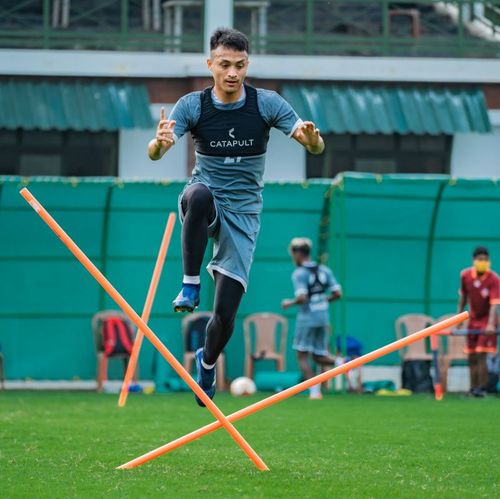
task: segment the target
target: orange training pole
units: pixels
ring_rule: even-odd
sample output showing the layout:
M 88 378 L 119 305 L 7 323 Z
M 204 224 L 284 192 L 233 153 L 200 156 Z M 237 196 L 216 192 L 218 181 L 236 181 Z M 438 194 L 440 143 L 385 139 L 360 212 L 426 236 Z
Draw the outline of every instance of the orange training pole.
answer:
M 434 376 L 433 383 L 434 387 L 435 399 L 439 401 L 443 399 L 443 392 L 441 382 L 441 376 L 439 362 L 439 336 L 436 334 L 430 336 L 431 349 L 433 358 L 434 370 Z
M 324 382 L 338 375 L 342 374 L 376 359 L 393 352 L 433 334 L 440 330 L 459 324 L 468 318 L 468 312 L 464 312 L 442 321 L 420 331 L 405 337 L 344 364 L 316 376 L 285 390 L 253 404 L 226 417 L 232 422 L 237 421 L 307 389 L 314 385 Z M 143 464 L 192 441 L 220 428 L 221 424 L 216 421 L 186 435 L 119 466 L 118 469 L 129 469 Z
M 149 320 L 150 314 L 166 256 L 169 246 L 176 218 L 175 212 L 171 212 L 169 215 L 157 258 L 152 278 L 147 295 L 141 318 L 147 324 Z M 130 383 L 135 373 L 139 354 L 144 335 L 140 329 L 138 329 L 123 382 L 118 403 L 118 407 L 124 407 L 127 399 Z
M 22 196 L 42 219 L 68 248 L 80 262 L 107 292 L 133 322 L 143 333 L 175 370 L 179 375 L 204 403 L 209 411 L 219 420 L 221 425 L 226 429 L 242 449 L 260 470 L 268 470 L 267 466 L 209 397 L 204 392 L 168 349 L 162 343 L 154 333 L 90 260 L 25 187 L 19 192 Z

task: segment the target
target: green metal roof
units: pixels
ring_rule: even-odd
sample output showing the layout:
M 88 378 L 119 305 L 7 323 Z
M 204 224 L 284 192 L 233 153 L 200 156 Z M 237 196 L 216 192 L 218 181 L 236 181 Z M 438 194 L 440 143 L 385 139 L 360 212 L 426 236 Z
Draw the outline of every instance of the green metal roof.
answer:
M 0 82 L 0 128 L 13 129 L 20 128 L 30 130 L 36 129 L 43 130 L 111 131 L 126 128 L 149 128 L 153 126 L 147 90 L 143 84 L 115 82 L 71 81 L 30 81 L 10 79 Z
M 454 88 L 441 88 L 370 86 L 358 86 L 286 84 L 283 88 L 283 97 L 288 100 L 303 119 L 314 121 L 323 132 L 343 133 L 428 134 L 452 134 L 460 132 L 471 132 L 486 133 L 492 131 L 483 93 L 479 88 L 458 89 Z

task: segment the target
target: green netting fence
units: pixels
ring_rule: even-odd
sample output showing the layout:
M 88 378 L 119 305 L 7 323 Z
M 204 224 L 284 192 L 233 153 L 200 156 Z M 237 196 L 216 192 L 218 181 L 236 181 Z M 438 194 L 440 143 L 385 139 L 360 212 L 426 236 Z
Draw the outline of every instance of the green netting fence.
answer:
M 320 234 L 322 260 L 331 264 L 344 288 L 344 297 L 332 319 L 335 330 L 343 335 L 352 335 L 362 340 L 366 351 L 395 340 L 394 323 L 396 318 L 407 313 L 426 313 L 436 318 L 456 311 L 457 305 L 460 270 L 471 264 L 473 248 L 485 244 L 490 250 L 494 266 L 500 258 L 500 184 L 494 179 L 474 180 L 435 176 L 345 174 L 336 178 L 326 192 Z M 379 364 L 398 363 L 397 353 L 379 360 Z
M 60 379 L 91 379 L 95 376 L 96 362 L 90 326 L 91 317 L 96 311 L 117 307 L 81 265 L 17 193 L 25 184 L 139 314 L 142 309 L 169 211 L 177 211 L 177 199 L 185 183 L 179 182 L 124 182 L 114 179 L 12 178 L 0 177 L 0 271 L 2 276 L 0 290 L 0 344 L 4 352 L 7 378 Z M 292 295 L 290 276 L 293 269 L 287 250 L 288 243 L 297 233 L 316 240 L 320 220 L 324 193 L 329 183 L 312 182 L 291 184 L 271 183 L 266 186 L 265 205 L 259 242 L 251 275 L 249 290 L 242 302 L 234 336 L 226 350 L 228 377 L 235 377 L 243 373 L 244 349 L 242 321 L 249 313 L 264 311 L 279 312 L 281 299 Z M 177 221 L 150 321 L 151 327 L 178 358 L 182 359 L 181 315 L 173 314 L 171 303 L 179 290 L 182 277 L 180 238 L 180 225 Z M 159 360 L 149 343 L 145 340 L 140 359 L 140 375 L 150 379 Z M 207 273 L 203 272 L 200 310 L 210 310 L 213 299 L 213 284 Z M 290 333 L 288 355 L 290 369 L 295 369 Z M 113 377 L 120 376 L 120 363 L 116 362 L 111 371 Z M 289 312 L 290 326 L 293 331 L 293 312 Z
M 280 313 L 281 298 L 292 296 L 290 274 L 294 270 L 286 250 L 291 237 L 301 235 L 317 240 L 320 257 L 330 265 L 344 288 L 344 299 L 332 306 L 332 323 L 335 334 L 360 337 L 367 350 L 394 340 L 394 320 L 403 313 L 424 312 L 436 317 L 456 310 L 459 271 L 470 263 L 472 249 L 480 243 L 489 246 L 494 264 L 500 252 L 500 188 L 495 181 L 454 179 L 444 176 L 387 176 L 347 174 L 332 181 L 313 181 L 305 183 L 268 183 L 265 188 L 262 224 L 248 291 L 242 302 L 234 336 L 226 349 L 227 373 L 230 378 L 243 374 L 244 348 L 242 321 L 250 313 L 268 311 Z M 177 209 L 177 197 L 184 184 L 180 182 L 124 182 L 116 179 L 20 178 L 0 177 L 0 338 L 8 379 L 93 379 L 96 366 L 90 319 L 96 311 L 116 306 L 17 193 L 25 184 L 139 313 L 143 305 L 168 213 Z M 177 222 L 150 322 L 152 328 L 178 358 L 182 358 L 181 316 L 171 313 L 171 301 L 178 291 L 181 278 L 180 226 Z M 150 379 L 159 360 L 151 346 L 145 341 L 140 360 L 140 374 Z M 202 299 L 200 310 L 210 310 L 213 297 L 213 283 L 204 271 L 202 278 Z M 297 369 L 291 345 L 294 325 L 294 310 L 284 312 L 289 321 L 287 369 Z M 383 364 L 399 362 L 396 354 L 380 360 Z M 117 364 L 111 374 L 120 375 Z

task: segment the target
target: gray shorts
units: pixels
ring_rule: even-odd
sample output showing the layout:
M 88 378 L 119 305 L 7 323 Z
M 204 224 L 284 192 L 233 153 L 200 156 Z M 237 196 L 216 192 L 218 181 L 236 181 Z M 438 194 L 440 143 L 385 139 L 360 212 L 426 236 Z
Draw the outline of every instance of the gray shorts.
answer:
M 324 326 L 314 327 L 297 324 L 293 343 L 293 349 L 302 352 L 309 352 L 320 356 L 329 355 L 328 341 L 329 333 L 329 326 Z
M 216 271 L 241 283 L 246 293 L 250 270 L 253 259 L 257 238 L 260 228 L 260 219 L 258 214 L 237 213 L 224 209 L 214 196 L 216 215 L 214 222 L 210 225 L 208 235 L 214 242 L 213 257 L 207 266 L 207 270 L 213 278 L 213 272 Z M 178 201 L 179 218 L 182 224 L 184 215 L 182 207 L 182 197 L 184 193 L 192 184 L 188 184 L 179 196 Z

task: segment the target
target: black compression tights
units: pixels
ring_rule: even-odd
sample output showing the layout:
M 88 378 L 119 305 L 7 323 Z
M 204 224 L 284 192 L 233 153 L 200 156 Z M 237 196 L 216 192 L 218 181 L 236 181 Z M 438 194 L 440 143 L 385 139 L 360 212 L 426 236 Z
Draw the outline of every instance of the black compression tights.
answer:
M 233 333 L 235 317 L 242 297 L 244 292 L 243 286 L 238 281 L 214 271 L 215 281 L 215 294 L 213 315 L 208 324 L 204 350 L 203 359 L 207 364 L 215 364 L 220 354 Z
M 184 217 L 182 232 L 182 245 L 184 274 L 191 276 L 199 275 L 208 240 L 208 227 L 215 221 L 216 213 L 213 196 L 205 185 L 198 183 L 188 187 L 182 197 L 182 206 Z M 244 290 L 242 285 L 238 281 L 214 271 L 215 283 L 215 294 L 213 315 L 207 326 L 207 332 L 204 351 L 204 361 L 208 364 L 214 364 L 231 336 L 234 329 L 234 321 Z
M 215 219 L 216 213 L 213 196 L 208 188 L 204 185 L 200 183 L 195 183 L 187 188 L 182 197 L 182 208 L 184 215 L 184 219 L 182 229 L 182 238 L 183 266 L 184 274 L 190 276 L 195 276 L 199 275 L 208 240 L 208 227 Z

